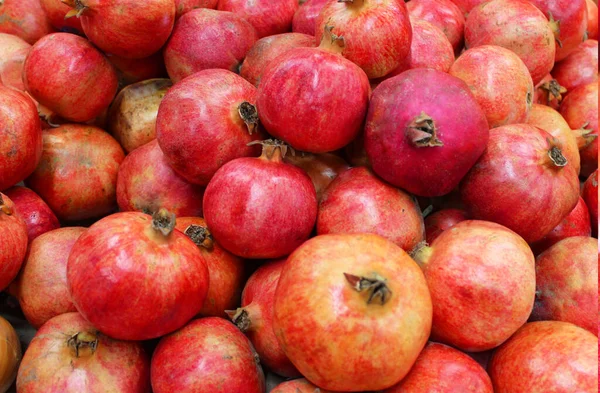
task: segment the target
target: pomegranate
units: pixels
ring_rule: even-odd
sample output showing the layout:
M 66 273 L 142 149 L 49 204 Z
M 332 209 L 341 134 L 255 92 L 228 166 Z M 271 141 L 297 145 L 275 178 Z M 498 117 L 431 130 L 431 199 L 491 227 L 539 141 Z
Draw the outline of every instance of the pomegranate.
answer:
M 265 380 L 257 355 L 248 339 L 232 324 L 220 318 L 210 317 L 194 320 L 177 332 L 161 339 L 152 357 L 151 370 L 152 390 L 156 393 L 169 393 L 175 391 L 179 393 L 210 393 L 214 392 L 261 393 L 265 392 Z
M 466 211 L 454 208 L 448 208 L 446 209 L 440 210 L 430 215 L 425 218 L 426 242 L 431 245 L 435 239 L 440 236 L 441 233 L 453 227 L 458 223 L 469 219 L 469 216 Z
M 24 220 L 27 226 L 28 238 L 29 243 L 42 234 L 60 227 L 60 224 L 55 214 L 50 208 L 35 192 L 28 188 L 19 186 L 15 186 L 5 191 L 5 195 L 9 197 L 13 202 L 19 214 Z
M 314 385 L 304 378 L 283 382 L 275 387 L 270 393 L 333 393 L 333 392 L 321 389 Z
M 3 0 L 0 5 L 0 33 L 6 33 L 18 36 L 26 41 L 30 44 L 33 44 L 45 35 L 52 33 L 53 30 L 41 5 L 39 0 Z
M 25 59 L 31 47 L 32 46 L 17 36 L 9 34 L 0 33 L 0 85 L 3 84 L 8 87 L 11 87 L 18 90 L 25 91 L 25 88 L 22 79 L 22 70 Z
M 374 172 L 393 185 L 422 196 L 437 196 L 449 193 L 473 165 L 485 149 L 488 138 L 488 126 L 485 116 L 465 83 L 457 78 L 437 70 L 415 68 L 383 82 L 373 91 L 365 129 L 365 147 Z
M 361 131 L 355 139 L 349 144 L 344 148 L 345 157 L 349 163 L 353 166 L 362 166 L 372 168 L 370 163 L 364 145 L 364 131 Z
M 562 145 L 547 132 L 533 126 L 524 124 L 516 124 L 497 128 L 490 130 L 490 139 L 485 153 L 462 181 L 461 188 L 461 197 L 473 218 L 497 222 L 513 230 L 530 243 L 540 240 L 566 217 L 577 204 L 579 192 L 578 176 L 573 164 L 562 153 Z
M 597 337 L 583 329 L 569 323 L 553 321 L 527 323 L 520 330 L 495 352 L 491 360 L 488 370 L 492 380 L 495 393 L 505 393 L 596 392 L 598 385 L 598 362 L 597 355 L 598 341 Z
M 44 199 L 59 219 L 69 221 L 81 220 L 100 217 L 113 211 L 116 206 L 116 189 L 118 168 L 124 158 L 123 150 L 111 136 L 99 128 L 83 125 L 71 124 L 43 131 L 44 146 L 40 164 L 27 180 L 27 185 Z
M 548 74 L 535 86 L 534 95 L 534 103 L 548 106 L 556 110 L 558 110 L 563 99 L 563 94 L 567 93 L 567 89 L 559 84 L 557 80 L 550 74 Z
M 462 12 L 466 15 L 470 13 L 472 9 L 485 2 L 487 0 L 451 0 L 453 3 L 457 5 Z
M 288 255 L 308 238 L 315 224 L 317 213 L 317 203 L 315 189 L 309 177 L 300 169 L 283 161 L 282 157 L 286 152 L 286 146 L 276 141 L 269 140 L 263 142 L 263 154 L 258 158 L 239 158 L 228 163 L 219 169 L 207 187 L 204 197 L 204 217 L 211 232 L 216 240 L 228 251 L 244 258 L 276 258 Z M 273 187 L 273 179 L 277 179 L 277 187 Z
M 77 122 L 83 122 L 91 120 L 100 115 L 103 110 L 109 106 L 117 90 L 117 79 L 115 71 L 106 58 L 86 39 L 72 34 L 64 33 L 54 33 L 44 37 L 33 46 L 25 62 L 23 70 L 23 79 L 26 89 L 37 101 L 65 119 Z M 49 68 L 56 71 L 49 74 Z
M 83 31 L 79 18 L 67 18 L 65 17 L 72 8 L 60 0 L 39 0 L 41 6 L 45 13 L 50 24 L 57 30 L 77 34 Z
M 108 60 L 112 63 L 116 70 L 120 86 L 125 86 L 150 79 L 161 78 L 165 78 L 167 74 L 163 56 L 161 52 L 157 52 L 151 56 L 139 59 L 124 58 L 108 54 L 107 56 Z
M 412 0 L 407 3 L 407 8 L 413 24 L 417 20 L 423 20 L 429 22 L 443 31 L 451 44 L 455 53 L 459 54 L 463 47 L 465 18 L 459 7 L 450 0 Z
M 309 381 L 322 388 L 337 391 L 360 391 L 385 389 L 397 383 L 407 374 L 426 343 L 430 333 L 432 306 L 426 282 L 416 263 L 400 247 L 375 234 L 319 235 L 304 243 L 288 258 L 280 277 L 275 297 L 273 326 L 279 342 L 288 358 Z
M 520 58 L 513 52 L 500 46 L 488 45 L 482 45 L 468 50 L 461 55 L 452 66 L 448 73 L 463 80 L 468 85 L 486 116 L 489 126 L 493 128 L 508 124 L 523 123 L 527 120 L 533 102 L 534 84 L 526 66 Z
M 224 11 L 230 11 L 246 19 L 255 29 L 259 38 L 270 36 L 291 31 L 293 17 L 299 5 L 297 0 L 282 0 L 275 2 L 267 0 L 219 0 L 217 9 Z
M 156 124 L 156 133 L 159 144 L 169 165 L 181 176 L 191 183 L 206 186 L 217 170 L 224 164 L 236 158 L 258 155 L 261 150 L 255 146 L 248 146 L 249 143 L 262 137 L 261 132 L 256 132 L 258 120 L 255 105 L 256 88 L 241 77 L 227 70 L 213 69 L 199 72 L 171 88 L 160 103 Z
M 259 39 L 248 52 L 240 68 L 240 75 L 249 82 L 258 87 L 263 73 L 267 65 L 278 56 L 296 47 L 314 47 L 314 37 L 310 35 L 298 33 L 285 33 L 266 37 Z
M 379 78 L 399 67 L 404 58 L 409 55 L 412 37 L 411 25 L 406 6 L 403 1 L 389 0 L 347 0 L 342 2 L 330 1 L 325 4 L 316 20 L 316 41 L 320 42 L 329 35 L 325 28 L 334 28 L 337 36 L 343 37 L 344 45 L 341 52 L 343 56 L 363 69 L 369 78 Z M 369 39 L 363 38 L 368 34 Z
M 236 310 L 228 312 L 234 324 L 247 335 L 255 348 L 263 364 L 277 374 L 287 377 L 296 377 L 300 375 L 298 371 L 288 359 L 276 338 L 273 328 L 273 316 L 276 288 L 285 263 L 285 260 L 273 261 L 262 266 L 249 278 L 243 291 L 241 307 Z
M 594 0 L 586 0 L 587 9 L 588 13 L 587 32 L 587 37 L 590 39 L 598 40 L 598 6 Z
M 100 333 L 78 313 L 67 313 L 53 318 L 40 328 L 25 352 L 17 377 L 17 392 L 22 393 L 33 393 L 37 392 L 54 393 L 98 393 L 112 390 L 121 393 L 145 393 L 149 391 L 149 378 L 150 370 L 148 358 L 140 343 L 118 341 Z
M 563 60 L 557 63 L 552 71 L 553 75 L 560 85 L 566 88 L 569 92 L 580 86 L 598 81 L 598 41 L 589 39 L 582 43 L 576 48 Z
M 5 195 L 0 192 L 0 230 L 3 235 L 2 246 L 2 252 L 0 255 L 0 291 L 6 289 L 17 275 L 25 258 L 28 244 L 26 223 L 15 208 L 15 204 Z
M 493 393 L 492 383 L 487 373 L 478 363 L 467 355 L 455 349 L 440 343 L 429 342 L 421 353 L 408 375 L 397 385 L 384 391 L 383 393 L 426 393 L 437 392 L 441 393 L 462 392 Z
M 494 45 L 503 47 L 512 51 L 518 55 L 528 68 L 534 84 L 536 84 L 553 69 L 556 47 L 553 32 L 547 19 L 542 12 L 527 0 L 493 0 L 481 4 L 472 10 L 466 20 L 465 27 L 465 44 L 468 49 L 483 45 Z
M 5 393 L 10 389 L 16 377 L 20 361 L 22 356 L 21 349 L 21 345 L 16 331 L 8 321 L 0 316 L 0 392 Z
M 168 74 L 173 82 L 177 82 L 190 75 L 202 70 L 217 68 L 221 68 L 236 72 L 247 53 L 254 44 L 258 38 L 256 31 L 248 21 L 239 15 L 229 12 L 200 8 L 191 11 L 183 15 L 177 22 L 170 38 L 164 50 L 164 58 Z
M 30 98 L 20 92 L 4 86 L 0 84 L 0 140 L 3 140 L 0 144 L 0 190 L 4 190 L 23 180 L 33 172 L 40 161 L 42 150 L 42 136 L 41 125 L 35 105 Z
M 317 18 L 322 9 L 327 2 L 327 0 L 308 0 L 303 3 L 300 6 L 295 12 L 292 23 L 292 30 L 298 33 L 302 33 L 315 36 L 315 27 Z
M 592 231 L 596 237 L 598 233 L 598 223 L 599 225 L 598 216 L 598 171 L 596 170 L 591 174 L 585 182 L 583 188 L 582 192 L 582 196 L 589 210 L 592 229 Z
M 199 217 L 185 217 L 177 219 L 176 228 L 187 235 L 197 246 L 207 265 L 209 276 L 209 283 L 208 292 L 202 308 L 199 313 L 204 316 L 211 316 L 226 317 L 225 311 L 237 307 L 240 301 L 241 293 L 245 278 L 245 264 L 242 259 L 231 254 L 222 248 L 219 244 L 215 242 L 203 219 Z
M 184 14 L 197 8 L 204 8 L 215 9 L 217 8 L 218 0 L 175 0 L 176 10 L 176 19 L 178 19 Z

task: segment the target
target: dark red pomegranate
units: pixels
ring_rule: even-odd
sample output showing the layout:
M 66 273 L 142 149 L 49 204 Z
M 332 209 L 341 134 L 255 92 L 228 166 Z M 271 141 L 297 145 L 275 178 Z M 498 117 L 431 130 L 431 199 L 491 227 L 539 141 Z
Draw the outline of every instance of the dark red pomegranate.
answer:
M 565 88 L 570 92 L 580 86 L 598 81 L 598 41 L 589 39 L 582 43 L 576 48 L 563 60 L 557 63 L 553 69 L 552 74 L 559 84 Z
M 86 39 L 73 34 L 63 33 L 54 33 L 44 37 L 33 46 L 25 62 L 23 70 L 23 79 L 27 90 L 37 101 L 65 119 L 77 122 L 85 122 L 93 119 L 98 116 L 109 106 L 117 90 L 117 77 L 114 69 L 103 54 L 99 51 Z M 50 74 L 46 71 L 50 69 L 56 70 Z
M 408 70 L 396 77 L 384 81 L 373 91 L 365 129 L 365 147 L 374 172 L 390 183 L 417 195 L 426 196 L 437 196 L 449 193 L 483 153 L 488 139 L 488 125 L 484 114 L 466 84 L 459 79 L 437 70 L 423 69 Z
M 425 218 L 426 242 L 430 245 L 443 232 L 451 228 L 460 222 L 470 219 L 466 211 L 459 209 L 449 208 L 447 209 L 440 210 L 430 215 Z
M 534 95 L 534 103 L 548 106 L 556 110 L 558 110 L 566 92 L 567 94 L 567 89 L 559 84 L 557 80 L 550 74 L 548 74 L 535 86 Z
M 55 214 L 45 202 L 35 192 L 28 188 L 19 186 L 15 186 L 5 191 L 5 195 L 9 197 L 13 202 L 20 215 L 24 220 L 27 226 L 28 238 L 29 243 L 42 234 L 60 227 L 60 224 Z
M 22 80 L 22 74 L 23 64 L 28 53 L 31 47 L 32 46 L 19 37 L 11 34 L 0 33 L 0 84 L 4 84 L 4 86 L 10 87 L 22 91 L 26 91 Z
M 139 59 L 133 59 L 120 57 L 108 54 L 107 56 L 108 60 L 112 63 L 116 70 L 120 86 L 125 86 L 150 79 L 167 77 L 167 72 L 162 52 L 158 52 L 150 56 Z
M 2 247 L 2 252 L 0 255 L 0 291 L 6 289 L 17 275 L 20 269 L 26 255 L 28 243 L 26 223 L 17 211 L 13 202 L 5 195 L 0 192 L 0 230 L 3 234 Z
M 295 12 L 292 23 L 292 30 L 298 33 L 302 33 L 315 36 L 316 20 L 321 10 L 327 2 L 327 0 L 308 0 L 303 3 L 300 6 Z
M 184 14 L 197 8 L 203 8 L 216 9 L 219 0 L 175 0 L 176 10 L 176 19 L 178 19 Z
M 161 339 L 152 357 L 151 370 L 152 390 L 156 393 L 205 393 L 214 392 L 263 393 L 265 389 L 264 375 L 257 355 L 248 339 L 232 323 L 220 318 L 211 317 L 194 320 L 177 332 Z
M 40 3 L 40 0 L 3 0 L 0 6 L 0 33 L 6 33 L 18 36 L 26 41 L 30 44 L 33 44 L 44 36 L 53 32 L 52 27 Z
M 590 39 L 598 40 L 598 6 L 594 0 L 586 0 L 587 9 L 588 13 L 587 32 L 587 37 Z
M 83 31 L 79 18 L 66 18 L 67 13 L 71 10 L 71 7 L 59 0 L 39 0 L 42 8 L 46 14 L 48 20 L 54 28 L 60 31 L 78 33 Z
M 245 258 L 276 258 L 288 255 L 308 238 L 315 224 L 317 213 L 317 203 L 315 189 L 309 177 L 300 169 L 290 164 L 283 163 L 282 157 L 286 151 L 286 146 L 274 141 L 264 141 L 263 152 L 259 158 L 240 158 L 229 162 L 219 169 L 208 185 L 204 197 L 204 217 L 212 234 L 218 243 L 232 253 Z M 277 179 L 277 187 L 273 186 L 273 179 Z
M 590 218 L 593 235 L 597 237 L 598 231 L 598 227 L 599 223 L 598 218 L 598 171 L 596 170 L 591 174 L 585 182 L 583 188 L 582 192 L 582 196 L 589 210 L 590 214 Z
M 168 74 L 173 82 L 177 82 L 190 75 L 202 70 L 217 68 L 221 68 L 236 72 L 247 53 L 254 44 L 258 38 L 256 31 L 248 21 L 239 15 L 229 12 L 200 8 L 191 11 L 183 15 L 177 22 L 170 38 L 164 50 L 164 58 Z
M 442 30 L 450 42 L 455 52 L 459 54 L 463 46 L 464 36 L 464 28 L 465 20 L 464 15 L 460 8 L 450 0 L 412 0 L 407 3 L 408 12 L 411 17 L 411 23 L 413 23 L 413 19 L 423 20 L 429 22 Z
M 232 12 L 246 19 L 255 29 L 259 38 L 287 32 L 291 31 L 293 17 L 299 5 L 297 0 L 282 0 L 275 2 L 268 0 L 219 0 L 217 8 L 219 10 Z
M 496 222 L 513 230 L 530 243 L 540 240 L 565 218 L 577 204 L 579 193 L 579 183 L 577 173 L 574 167 L 562 153 L 562 145 L 547 132 L 524 123 L 490 129 L 490 139 L 485 152 L 461 183 L 461 198 L 474 218 Z

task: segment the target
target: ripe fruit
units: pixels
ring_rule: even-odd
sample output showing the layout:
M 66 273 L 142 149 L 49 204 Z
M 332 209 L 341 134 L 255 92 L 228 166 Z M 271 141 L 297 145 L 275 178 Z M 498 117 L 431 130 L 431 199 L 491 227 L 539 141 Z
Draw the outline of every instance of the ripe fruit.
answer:
M 28 43 L 15 35 L 0 33 L 0 84 L 22 91 L 26 91 L 22 79 L 22 74 L 23 64 L 28 53 L 31 47 Z
M 450 0 L 412 0 L 407 3 L 407 8 L 413 24 L 415 20 L 423 20 L 431 23 L 443 31 L 453 48 L 455 53 L 460 53 L 463 46 L 464 36 L 464 29 L 465 19 L 463 13 L 458 6 Z
M 176 19 L 178 19 L 184 14 L 197 8 L 203 8 L 216 9 L 218 2 L 218 0 L 175 0 L 176 10 Z
M 451 228 L 460 222 L 470 219 L 467 212 L 463 210 L 452 208 L 440 210 L 430 215 L 425 218 L 426 240 L 427 244 L 432 244 L 435 239 L 443 232 Z
M 19 186 L 15 186 L 6 190 L 5 195 L 9 197 L 13 202 L 19 214 L 24 220 L 27 226 L 28 238 L 29 244 L 37 237 L 44 233 L 60 227 L 60 223 L 54 213 L 50 208 L 35 192 L 28 188 Z
M 420 196 L 439 196 L 449 193 L 459 182 L 484 151 L 488 138 L 488 127 L 485 116 L 465 83 L 459 79 L 439 71 L 427 69 L 416 69 L 407 71 L 396 77 L 384 81 L 373 91 L 365 129 L 365 147 L 374 172 L 393 185 Z
M 451 0 L 452 2 L 458 6 L 465 15 L 468 15 L 471 11 L 474 8 L 486 1 L 484 0 Z
M 598 6 L 594 0 L 586 0 L 588 14 L 587 31 L 587 35 L 589 39 L 598 40 Z
M 292 27 L 293 32 L 302 33 L 315 36 L 316 21 L 322 9 L 327 2 L 327 0 L 307 0 L 306 2 L 302 3 L 296 11 L 293 18 Z
M 547 74 L 535 87 L 534 96 L 534 103 L 548 106 L 558 111 L 563 98 L 563 94 L 567 93 L 567 89 L 560 85 L 556 79 L 555 80 L 551 74 Z
M 0 290 L 6 289 L 16 276 L 20 269 L 26 255 L 28 242 L 27 235 L 27 227 L 23 219 L 16 210 L 13 202 L 5 195 L 0 192 L 0 229 L 4 237 L 2 243 L 2 252 L 0 255 Z
M 0 33 L 12 34 L 18 36 L 26 41 L 30 44 L 33 44 L 45 35 L 49 34 L 53 31 L 44 11 L 40 4 L 40 0 L 3 0 L 0 9 Z
M 0 316 L 0 392 L 5 393 L 7 392 L 15 380 L 22 355 L 21 354 L 21 345 L 17 333 L 8 321 Z
M 563 60 L 557 63 L 553 69 L 552 73 L 558 83 L 570 92 L 579 86 L 598 81 L 598 41 L 589 39 L 582 43 L 575 49 Z
M 79 18 L 66 18 L 67 13 L 71 10 L 71 7 L 61 1 L 51 0 L 39 0 L 40 4 L 46 15 L 50 24 L 57 30 L 77 34 L 84 31 Z
M 324 390 L 317 387 L 305 379 L 303 378 L 293 380 L 284 382 L 283 382 L 275 387 L 270 393 L 327 393 L 333 393 L 330 391 Z
M 585 182 L 582 192 L 582 196 L 585 201 L 590 213 L 591 223 L 593 233 L 597 236 L 599 223 L 598 218 L 598 171 L 596 170 L 591 174 Z
M 339 391 L 359 391 L 384 389 L 397 383 L 406 375 L 427 341 L 431 324 L 431 302 L 425 279 L 415 262 L 399 247 L 378 235 L 368 234 L 319 235 L 300 246 L 287 260 L 279 281 L 275 298 L 274 330 L 288 358 L 309 381 L 324 389 Z
M 150 56 L 139 59 L 134 59 L 119 57 L 114 55 L 108 54 L 107 55 L 108 60 L 112 63 L 116 70 L 120 87 L 143 81 L 150 79 L 161 78 L 165 78 L 167 74 L 162 52 L 158 52 Z
M 267 0 L 219 0 L 217 8 L 222 11 L 230 11 L 244 18 L 254 27 L 259 38 L 265 37 L 288 32 L 291 30 L 292 20 L 295 13 L 299 5 L 297 0 L 282 0 L 274 2 Z

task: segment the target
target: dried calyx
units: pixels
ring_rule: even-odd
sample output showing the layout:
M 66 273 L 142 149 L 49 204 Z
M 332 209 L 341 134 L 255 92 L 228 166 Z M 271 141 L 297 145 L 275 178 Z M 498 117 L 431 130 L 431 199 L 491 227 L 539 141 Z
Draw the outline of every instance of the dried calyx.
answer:
M 162 208 L 156 212 L 152 216 L 152 228 L 157 231 L 161 233 L 162 235 L 167 236 L 171 234 L 175 227 L 176 221 L 175 214 L 171 213 L 166 209 Z
M 202 247 L 206 249 L 212 249 L 214 242 L 211 234 L 207 227 L 202 226 L 198 225 L 191 225 L 186 228 L 185 233 L 198 247 Z
M 248 312 L 243 308 L 239 308 L 235 311 L 231 310 L 226 310 L 225 312 L 236 326 L 243 332 L 247 332 L 251 326 L 251 321 Z
M 553 146 L 548 152 L 548 154 L 555 167 L 563 167 L 567 165 L 568 161 L 564 156 L 561 151 L 557 146 Z
M 67 341 L 67 345 L 75 352 L 75 355 L 78 359 L 83 350 L 88 349 L 93 354 L 96 350 L 98 346 L 99 341 L 97 333 L 85 332 L 78 332 L 71 336 Z
M 581 150 L 587 147 L 597 139 L 598 135 L 593 133 L 594 129 L 588 128 L 590 123 L 586 123 L 576 130 L 573 130 L 575 134 L 578 145 L 578 149 Z
M 248 102 L 244 101 L 238 107 L 238 112 L 240 116 L 246 125 L 248 129 L 249 134 L 252 135 L 256 130 L 258 126 L 259 119 L 256 107 L 252 104 Z
M 335 53 L 341 54 L 345 46 L 345 41 L 343 36 L 339 36 L 333 33 L 334 26 L 326 24 L 324 28 L 324 33 L 319 44 L 319 48 L 330 52 Z
M 562 94 L 566 93 L 567 89 L 559 84 L 557 80 L 553 79 L 544 83 L 539 87 L 547 92 L 547 104 L 549 105 L 554 97 L 559 103 L 563 100 Z
M 548 14 L 549 25 L 554 35 L 555 40 L 559 47 L 560 48 L 564 47 L 563 46 L 562 42 L 560 39 L 560 20 L 555 20 L 552 13 L 550 11 Z
M 5 203 L 3 199 L 2 194 L 0 194 L 0 211 L 5 214 L 10 216 L 13 212 L 13 209 L 11 208 L 6 204 Z
M 438 138 L 436 125 L 432 118 L 424 112 L 420 112 L 422 113 L 414 119 L 407 127 L 407 134 L 411 142 L 417 147 L 438 147 L 443 146 L 443 142 Z
M 269 140 L 258 141 L 254 141 L 247 144 L 249 146 L 258 145 L 258 144 L 262 145 L 262 153 L 260 158 L 270 161 L 281 161 L 283 157 L 285 157 L 289 149 L 292 155 L 295 155 L 295 151 L 288 145 L 284 142 L 276 139 L 267 139 Z
M 82 0 L 61 0 L 62 2 L 72 8 L 74 8 L 65 15 L 65 19 L 67 19 L 75 16 L 79 18 L 84 12 L 89 7 L 87 6 L 86 6 Z
M 367 304 L 370 304 L 377 300 L 382 306 L 391 298 L 392 293 L 386 283 L 385 279 L 376 275 L 372 277 L 357 276 L 348 273 L 344 273 L 345 278 L 352 288 L 358 292 L 364 292 L 368 293 Z

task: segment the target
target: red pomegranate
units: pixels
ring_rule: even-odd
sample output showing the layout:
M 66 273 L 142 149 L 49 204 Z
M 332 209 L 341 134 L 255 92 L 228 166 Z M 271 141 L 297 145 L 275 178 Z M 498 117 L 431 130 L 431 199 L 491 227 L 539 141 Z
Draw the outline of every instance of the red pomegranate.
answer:
M 240 158 L 229 162 L 219 169 L 208 185 L 204 197 L 204 217 L 210 230 L 217 242 L 231 253 L 246 258 L 276 258 L 288 255 L 308 238 L 315 224 L 317 213 L 317 203 L 315 189 L 309 177 L 300 169 L 281 160 L 286 151 L 286 146 L 276 141 L 263 141 L 263 154 L 258 158 Z M 272 180 L 276 178 L 276 188 Z
M 216 9 L 219 0 L 175 0 L 176 10 L 176 19 L 178 19 L 184 14 L 197 8 L 203 8 Z
M 186 235 L 175 229 L 175 216 L 162 208 L 152 216 L 136 212 L 117 213 L 106 217 L 92 225 L 76 242 L 71 252 L 67 266 L 67 280 L 73 302 L 81 314 L 102 332 L 114 338 L 128 340 L 144 340 L 159 337 L 179 329 L 200 311 L 208 290 L 209 278 L 206 263 L 195 245 Z
M 286 33 L 269 36 L 259 39 L 248 52 L 240 68 L 240 75 L 249 82 L 258 87 L 263 73 L 268 64 L 274 59 L 280 55 L 294 48 L 301 47 L 315 47 L 314 36 L 300 33 Z
M 28 238 L 29 243 L 42 234 L 60 227 L 60 224 L 55 214 L 45 202 L 35 192 L 28 188 L 19 186 L 15 186 L 5 190 L 5 195 L 9 197 L 13 202 L 19 214 L 24 220 L 27 226 Z
M 18 36 L 26 41 L 30 44 L 33 44 L 44 36 L 53 32 L 53 30 L 43 9 L 39 0 L 3 0 L 0 9 L 0 33 L 12 34 Z
M 303 3 L 300 6 L 295 12 L 292 23 L 292 30 L 298 33 L 302 33 L 315 36 L 316 20 L 322 9 L 327 2 L 327 0 L 308 0 Z
M 598 82 L 598 41 L 590 39 L 582 43 L 576 48 L 563 60 L 557 63 L 553 69 L 552 73 L 557 82 L 569 91 L 569 92 L 580 86 L 595 82 Z
M 122 148 L 109 134 L 98 128 L 84 125 L 71 124 L 43 131 L 43 150 L 41 162 L 27 181 L 27 185 L 43 198 L 59 219 L 69 221 L 100 217 L 113 211 L 116 206 L 116 189 L 118 168 L 125 157 Z
M 125 86 L 150 79 L 167 77 L 167 72 L 163 56 L 161 52 L 157 52 L 151 56 L 139 59 L 124 58 L 109 54 L 107 56 L 108 60 L 112 63 L 116 70 L 120 86 Z
M 474 8 L 486 1 L 484 0 L 451 0 L 452 2 L 458 6 L 465 15 L 468 15 L 471 11 Z
M 459 53 L 463 47 L 465 18 L 459 7 L 450 0 L 410 0 L 407 4 L 408 11 L 411 18 L 411 23 L 414 23 L 414 20 L 423 20 L 429 22 L 443 31 L 451 44 L 455 53 Z
M 398 383 L 408 372 L 426 343 L 430 333 L 432 306 L 426 282 L 416 263 L 400 247 L 375 234 L 319 235 L 300 246 L 287 260 L 279 281 L 275 297 L 274 329 L 280 344 L 290 360 L 309 381 L 324 389 L 339 391 L 381 390 Z
M 23 264 L 21 271 L 16 281 L 18 289 L 17 297 L 21 308 L 29 323 L 37 329 L 53 317 L 67 313 L 77 311 L 71 300 L 67 284 L 67 261 L 72 248 L 77 239 L 87 230 L 82 227 L 70 227 L 56 229 L 43 234 L 31 242 L 27 258 Z
M 298 371 L 286 356 L 275 335 L 273 328 L 273 319 L 275 296 L 277 286 L 280 276 L 285 264 L 285 259 L 273 261 L 262 266 L 249 278 L 243 291 L 241 307 L 236 310 L 228 312 L 234 324 L 247 335 L 259 355 L 261 363 L 277 374 L 286 377 L 296 377 L 300 375 Z
M 15 35 L 0 33 L 0 83 L 18 90 L 25 91 L 25 88 L 22 79 L 22 70 L 25 59 L 31 47 L 27 42 Z
M 40 120 L 38 116 L 36 107 L 32 100 L 23 93 L 0 84 L 0 138 L 1 142 L 0 147 L 0 190 L 4 190 L 23 180 L 33 172 L 40 161 L 42 150 L 42 133 Z
M 461 198 L 474 218 L 496 222 L 513 230 L 530 243 L 540 240 L 566 217 L 577 204 L 579 193 L 579 183 L 577 173 L 574 167 L 562 153 L 562 145 L 548 133 L 536 127 L 524 124 L 516 124 L 490 129 L 490 138 L 486 151 L 461 183 Z
M 263 393 L 265 389 L 264 375 L 259 363 L 259 359 L 250 342 L 234 325 L 221 318 L 210 317 L 194 320 L 177 332 L 161 339 L 152 357 L 151 370 L 152 390 L 156 393 L 210 393 L 214 392 Z
M 256 88 L 239 76 L 227 70 L 213 69 L 199 72 L 171 88 L 164 97 L 159 108 L 156 124 L 156 137 L 168 163 L 177 173 L 191 183 L 201 185 L 207 185 L 217 170 L 224 164 L 236 158 L 259 155 L 260 147 L 247 145 L 263 136 L 257 130 L 258 118 L 255 106 Z
M 0 291 L 6 289 L 17 275 L 25 258 L 28 244 L 26 223 L 16 210 L 13 202 L 5 195 L 0 192 L 0 230 L 4 235 L 2 243 L 2 252 L 0 255 Z
M 64 0 L 72 9 L 66 17 L 75 17 L 80 18 L 83 31 L 90 40 L 103 51 L 125 58 L 145 58 L 159 51 L 166 42 L 172 31 L 175 19 L 175 5 L 174 0 L 145 0 L 142 8 L 137 0 Z
M 68 18 L 64 17 L 71 11 L 71 7 L 60 0 L 39 0 L 42 8 L 46 14 L 48 20 L 52 27 L 60 31 L 77 33 L 84 32 L 79 18 Z
M 44 37 L 33 46 L 25 62 L 23 70 L 23 79 L 26 89 L 37 101 L 65 119 L 77 122 L 85 122 L 93 119 L 109 106 L 117 90 L 117 77 L 114 69 L 105 57 L 86 39 L 73 34 L 63 33 L 54 33 Z M 49 74 L 48 69 L 56 70 Z
M 348 0 L 339 2 L 335 1 L 330 1 L 325 4 L 316 20 L 316 42 L 321 42 L 323 38 L 328 39 L 326 29 L 334 29 L 337 36 L 343 37 L 344 46 L 341 51 L 342 55 L 363 69 L 369 78 L 379 78 L 398 68 L 403 60 L 409 55 L 412 37 L 411 25 L 406 6 L 403 1 L 389 0 Z
M 598 385 L 598 352 L 598 338 L 585 330 L 569 323 L 553 321 L 528 323 L 524 326 L 494 353 L 488 371 L 491 377 L 495 393 L 505 393 L 596 392 Z
M 258 38 L 256 31 L 248 21 L 239 15 L 229 12 L 200 8 L 191 11 L 183 15 L 177 22 L 170 38 L 164 50 L 164 58 L 168 74 L 173 82 L 177 82 L 192 74 L 202 70 L 217 68 L 221 68 L 236 72 L 247 53 L 254 44 Z
M 534 93 L 534 103 L 548 106 L 556 110 L 558 110 L 563 99 L 563 95 L 567 93 L 567 89 L 559 84 L 557 80 L 550 74 L 548 74 L 535 86 Z
M 275 2 L 267 0 L 219 0 L 217 8 L 219 10 L 232 12 L 246 19 L 255 29 L 259 38 L 270 36 L 291 31 L 293 17 L 299 5 L 297 0 L 282 0 Z
M 112 390 L 121 393 L 147 393 L 150 388 L 149 384 L 150 366 L 148 358 L 140 343 L 118 341 L 100 333 L 78 313 L 69 313 L 55 317 L 42 326 L 33 339 L 24 355 L 17 377 L 17 392 L 22 393 L 35 393 L 39 392 L 52 393 L 100 393 Z
M 488 139 L 488 125 L 484 114 L 466 84 L 457 78 L 437 70 L 423 69 L 413 69 L 383 82 L 373 91 L 365 129 L 365 147 L 374 172 L 392 184 L 414 194 L 424 196 L 437 196 L 449 193 L 483 153 Z
M 524 123 L 528 118 L 529 112 L 533 103 L 534 85 L 530 74 L 526 66 L 520 58 L 512 51 L 499 46 L 489 45 L 482 45 L 468 50 L 461 55 L 452 66 L 448 73 L 463 80 L 468 85 L 486 116 L 490 128 L 517 123 Z
M 587 37 L 590 39 L 598 40 L 598 5 L 592 0 L 586 0 L 587 9 L 588 13 L 587 32 Z
M 202 308 L 199 314 L 207 316 L 227 317 L 225 311 L 233 309 L 238 306 L 245 278 L 245 261 L 233 255 L 225 250 L 214 240 L 203 219 L 199 217 L 177 217 L 176 228 L 187 235 L 197 246 L 207 265 L 209 276 L 209 283 L 208 292 Z
M 466 211 L 454 208 L 448 208 L 446 209 L 440 210 L 430 215 L 425 218 L 426 242 L 431 245 L 435 239 L 443 232 L 451 228 L 460 222 L 470 219 Z
M 597 237 L 598 231 L 598 227 L 599 223 L 598 218 L 598 171 L 596 170 L 588 177 L 584 184 L 582 192 L 582 196 L 589 210 L 590 214 L 591 225 L 593 234 Z
M 492 383 L 487 373 L 477 362 L 467 355 L 451 347 L 439 343 L 429 342 L 423 350 L 409 373 L 399 384 L 384 391 L 383 393 L 397 393 L 466 392 L 493 393 Z
M 547 19 L 542 12 L 527 0 L 493 0 L 481 4 L 472 10 L 466 20 L 465 27 L 465 44 L 468 49 L 484 45 L 494 45 L 503 47 L 512 51 L 518 55 L 528 68 L 534 84 L 536 84 L 553 69 L 556 47 L 553 32 Z
M 330 393 L 334 393 L 327 390 L 321 389 L 314 385 L 304 378 L 300 378 L 280 383 L 274 389 L 269 392 L 272 393 Z

